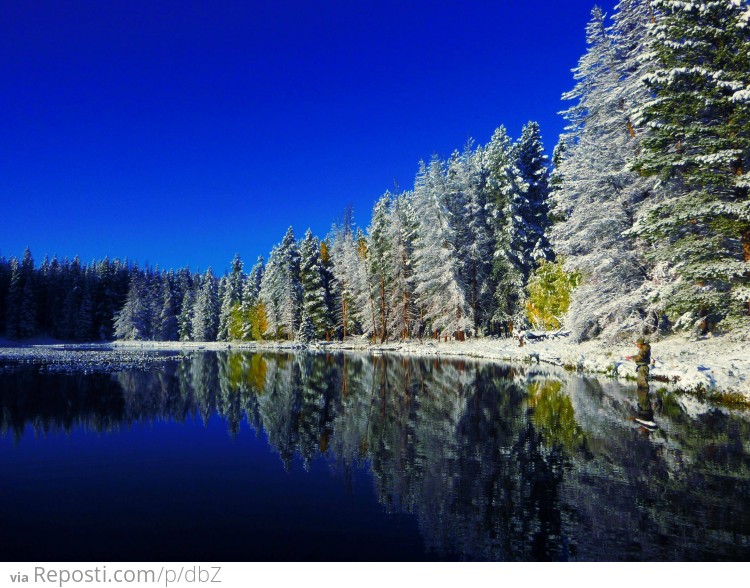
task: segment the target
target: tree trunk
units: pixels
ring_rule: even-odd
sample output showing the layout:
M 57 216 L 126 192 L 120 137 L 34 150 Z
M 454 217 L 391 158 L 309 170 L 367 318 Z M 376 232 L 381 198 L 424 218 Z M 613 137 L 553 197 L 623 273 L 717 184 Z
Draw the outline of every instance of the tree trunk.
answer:
M 343 331 L 343 340 L 347 339 L 346 338 L 347 314 L 348 307 L 347 302 L 345 294 L 342 298 L 342 309 Z
M 385 287 L 384 276 L 381 276 L 381 339 L 381 343 L 384 343 L 386 339 L 386 310 L 385 291 Z

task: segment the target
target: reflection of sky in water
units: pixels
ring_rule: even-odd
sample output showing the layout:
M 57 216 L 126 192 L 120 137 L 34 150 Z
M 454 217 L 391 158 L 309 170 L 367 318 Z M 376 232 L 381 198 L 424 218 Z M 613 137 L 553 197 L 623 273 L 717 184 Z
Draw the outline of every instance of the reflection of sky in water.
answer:
M 750 429 L 747 419 L 711 410 L 689 417 L 674 396 L 661 390 L 650 397 L 659 430 L 649 433 L 632 421 L 639 408 L 634 386 L 564 375 L 545 377 L 519 369 L 487 364 L 380 357 L 198 353 L 189 361 L 167 365 L 167 371 L 78 376 L 39 375 L 32 369 L 0 374 L 0 466 L 3 472 L 0 488 L 0 547 L 9 559 L 112 560 L 419 559 L 747 559 L 750 554 L 749 460 L 743 442 Z

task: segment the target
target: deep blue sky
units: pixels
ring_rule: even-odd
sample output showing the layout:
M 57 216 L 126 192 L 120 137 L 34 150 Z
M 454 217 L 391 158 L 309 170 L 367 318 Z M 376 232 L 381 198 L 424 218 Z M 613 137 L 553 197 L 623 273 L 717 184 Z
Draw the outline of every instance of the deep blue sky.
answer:
M 110 255 L 171 267 L 224 270 L 236 251 L 249 263 L 280 240 L 290 223 L 300 237 L 308 226 L 323 236 L 349 201 L 354 204 L 356 221 L 366 226 L 374 199 L 395 184 L 410 189 L 419 159 L 449 154 L 471 137 L 484 144 L 500 123 L 516 138 L 526 120 L 538 120 L 549 152 L 562 129 L 560 94 L 573 86 L 571 70 L 585 49 L 585 28 L 594 0 L 398 1 L 326 1 L 82 2 L 10 0 L 0 4 L 0 256 L 20 255 L 27 244 L 39 262 L 45 253 L 89 259 Z M 615 0 L 599 3 L 609 11 Z

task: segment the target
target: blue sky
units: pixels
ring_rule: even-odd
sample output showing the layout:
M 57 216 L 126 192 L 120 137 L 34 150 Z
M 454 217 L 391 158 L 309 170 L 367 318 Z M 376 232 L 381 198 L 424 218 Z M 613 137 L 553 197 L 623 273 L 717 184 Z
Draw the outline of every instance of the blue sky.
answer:
M 357 222 L 366 226 L 373 202 L 388 188 L 411 188 L 419 160 L 460 149 L 470 136 L 484 144 L 500 123 L 516 138 L 526 120 L 538 120 L 549 153 L 562 129 L 560 94 L 573 86 L 571 70 L 585 49 L 585 30 L 593 0 L 389 1 L 155 2 L 44 2 L 13 0 L 0 5 L 0 124 L 0 256 L 20 255 L 28 244 L 38 262 L 45 254 L 83 258 L 124 257 L 161 266 L 224 270 L 236 251 L 249 264 L 279 241 L 290 224 L 300 237 L 308 226 L 322 237 L 351 201 Z M 609 11 L 614 1 L 599 3 Z

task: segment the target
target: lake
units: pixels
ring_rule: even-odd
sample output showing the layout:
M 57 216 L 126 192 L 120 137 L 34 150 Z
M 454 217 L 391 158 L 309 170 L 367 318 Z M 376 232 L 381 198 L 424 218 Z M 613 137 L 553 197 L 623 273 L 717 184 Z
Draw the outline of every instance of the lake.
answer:
M 212 352 L 191 352 L 183 358 L 164 362 L 160 370 L 107 373 L 50 373 L 36 365 L 10 364 L 0 368 L 0 545 L 4 561 L 44 561 L 473 560 L 746 560 L 750 558 L 750 420 L 747 415 L 696 403 L 652 384 L 650 395 L 637 395 L 635 385 L 528 367 L 479 362 L 344 354 Z M 646 427 L 633 420 L 648 413 L 657 427 Z

